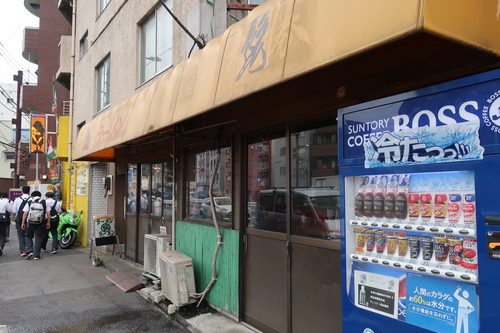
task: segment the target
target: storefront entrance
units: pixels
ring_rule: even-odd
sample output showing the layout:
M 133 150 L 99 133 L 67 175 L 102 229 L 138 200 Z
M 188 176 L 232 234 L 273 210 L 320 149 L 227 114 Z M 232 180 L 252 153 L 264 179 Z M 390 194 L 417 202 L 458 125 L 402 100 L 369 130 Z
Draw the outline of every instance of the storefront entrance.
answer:
M 172 211 L 173 207 L 172 202 L 173 185 L 172 170 L 172 161 L 168 160 L 154 163 L 130 164 L 128 168 L 127 180 L 128 188 L 126 207 L 127 234 L 126 251 L 126 256 L 133 261 L 143 264 L 144 256 L 144 234 L 156 234 L 160 233 L 160 227 L 165 227 L 167 233 L 172 234 Z
M 245 234 L 244 292 L 243 317 L 244 321 L 265 332 L 325 332 L 341 326 L 341 317 L 340 205 L 337 157 L 336 125 L 331 121 L 329 127 L 327 121 L 292 127 L 287 132 L 261 133 L 247 137 L 247 192 L 248 222 Z

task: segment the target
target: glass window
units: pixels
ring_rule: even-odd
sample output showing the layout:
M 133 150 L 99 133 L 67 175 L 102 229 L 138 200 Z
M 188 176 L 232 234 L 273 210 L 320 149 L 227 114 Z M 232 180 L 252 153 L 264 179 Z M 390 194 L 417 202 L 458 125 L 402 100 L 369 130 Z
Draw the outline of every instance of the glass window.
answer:
M 164 7 L 160 4 L 156 9 L 146 20 L 141 26 L 141 30 L 140 75 L 140 83 L 145 82 L 172 65 L 172 47 L 173 31 L 172 18 Z M 172 6 L 172 0 L 166 0 L 166 4 L 171 10 Z
M 162 194 L 162 185 L 163 181 L 162 168 L 162 163 L 151 164 L 151 207 L 152 207 L 151 211 L 152 215 L 158 216 L 162 216 L 162 210 L 163 206 L 162 201 L 163 201 Z
M 171 218 L 173 215 L 173 210 L 172 212 L 173 206 L 173 169 L 171 160 L 167 161 L 169 162 L 164 162 L 164 171 L 163 176 L 164 174 L 163 189 L 163 216 L 166 218 Z
M 98 2 L 98 14 L 102 13 L 107 6 L 111 0 L 97 0 Z
M 139 200 L 140 208 L 140 213 L 147 214 L 151 213 L 151 205 L 150 200 L 151 192 L 149 187 L 150 175 L 150 164 L 142 164 L 141 167 L 141 172 L 140 195 L 140 202 Z
M 283 133 L 272 136 L 258 136 L 250 138 L 247 148 L 247 161 L 248 165 L 247 184 L 247 193 L 248 227 L 278 232 L 286 233 L 286 217 L 287 213 L 286 196 L 286 175 L 283 171 L 286 167 L 286 139 Z M 253 164 L 258 165 L 258 168 L 251 168 Z
M 5 154 L 5 160 L 13 160 L 15 157 L 15 153 L 10 151 L 6 151 Z
M 297 129 L 290 134 L 290 146 L 294 153 L 291 159 L 291 184 L 292 188 L 291 233 L 295 235 L 326 239 L 338 239 L 340 235 L 339 183 L 337 163 L 337 147 L 335 143 L 337 129 L 334 125 L 330 126 L 310 129 Z
M 332 240 L 340 238 L 340 202 L 336 139 L 337 129 L 332 120 L 332 126 L 323 126 L 325 120 L 317 123 L 303 125 L 299 128 L 291 129 L 288 139 L 284 134 L 263 138 L 262 136 L 250 137 L 247 149 L 247 163 L 248 227 L 253 228 L 283 233 L 289 230 L 292 235 Z M 287 202 L 288 192 L 291 201 Z M 252 169 L 252 164 L 259 167 Z M 289 163 L 287 170 L 287 159 Z
M 97 112 L 99 113 L 104 109 L 109 106 L 110 100 L 110 57 L 108 56 L 97 68 L 97 94 L 96 92 L 97 100 Z
M 80 41 L 80 58 L 82 58 L 86 53 L 88 49 L 88 32 L 85 32 L 85 33 L 81 40 Z
M 128 169 L 127 178 L 128 188 L 126 209 L 127 213 L 135 213 L 137 209 L 136 208 L 136 203 L 137 197 L 136 193 L 137 185 L 137 165 L 133 164 L 130 164 Z
M 213 186 L 213 195 L 215 202 L 214 210 L 219 222 L 232 222 L 232 189 L 231 170 L 223 167 L 231 160 L 231 149 L 221 148 L 221 154 L 220 163 L 217 171 L 215 171 L 217 156 L 217 149 L 209 149 L 188 153 L 188 179 L 189 191 L 187 209 L 188 218 L 212 220 L 212 209 L 209 198 L 209 188 L 211 179 L 214 172 L 217 172 Z

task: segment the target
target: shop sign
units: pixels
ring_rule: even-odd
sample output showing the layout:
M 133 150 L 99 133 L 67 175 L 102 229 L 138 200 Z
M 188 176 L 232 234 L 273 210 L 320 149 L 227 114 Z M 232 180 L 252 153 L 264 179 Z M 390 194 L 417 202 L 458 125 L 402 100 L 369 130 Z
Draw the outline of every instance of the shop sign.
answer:
M 486 147 L 500 143 L 500 80 L 493 80 L 473 85 L 465 86 L 429 95 L 422 95 L 417 92 L 405 94 L 402 100 L 393 99 L 388 103 L 356 108 L 343 114 L 342 123 L 342 151 L 344 160 L 364 159 L 367 167 L 400 165 L 418 163 L 431 163 L 481 159 Z M 392 148 L 392 154 L 389 159 L 389 152 Z

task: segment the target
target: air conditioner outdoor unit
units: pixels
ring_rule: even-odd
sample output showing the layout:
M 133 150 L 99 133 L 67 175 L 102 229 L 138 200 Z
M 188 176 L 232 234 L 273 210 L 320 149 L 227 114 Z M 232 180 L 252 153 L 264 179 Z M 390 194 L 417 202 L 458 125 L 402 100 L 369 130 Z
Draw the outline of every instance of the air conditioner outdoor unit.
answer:
M 156 234 L 145 234 L 144 245 L 144 270 L 147 272 L 160 277 L 161 273 L 160 269 L 159 254 L 163 252 L 170 251 L 172 250 L 172 239 L 170 235 Z
M 188 296 L 196 292 L 195 282 L 192 259 L 183 253 L 176 251 L 160 252 L 161 280 L 161 287 L 165 297 L 171 301 L 176 308 L 196 301 L 197 300 Z M 171 310 L 169 306 L 169 312 Z

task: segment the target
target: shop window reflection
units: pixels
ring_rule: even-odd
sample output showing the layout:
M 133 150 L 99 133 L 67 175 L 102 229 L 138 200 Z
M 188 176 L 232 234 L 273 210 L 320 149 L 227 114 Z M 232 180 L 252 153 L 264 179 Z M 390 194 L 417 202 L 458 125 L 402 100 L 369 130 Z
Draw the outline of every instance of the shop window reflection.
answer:
M 188 158 L 188 172 L 189 177 L 188 181 L 189 187 L 189 191 L 187 209 L 187 216 L 192 219 L 205 220 L 208 222 L 213 220 L 211 203 L 209 197 L 209 188 L 211 179 L 217 165 L 217 149 L 207 149 L 190 152 Z M 229 223 L 233 221 L 232 213 L 232 176 L 231 172 L 232 158 L 232 148 L 227 146 L 220 149 L 221 153 L 219 167 L 218 167 L 213 186 L 213 194 L 215 202 L 215 213 L 219 223 Z

